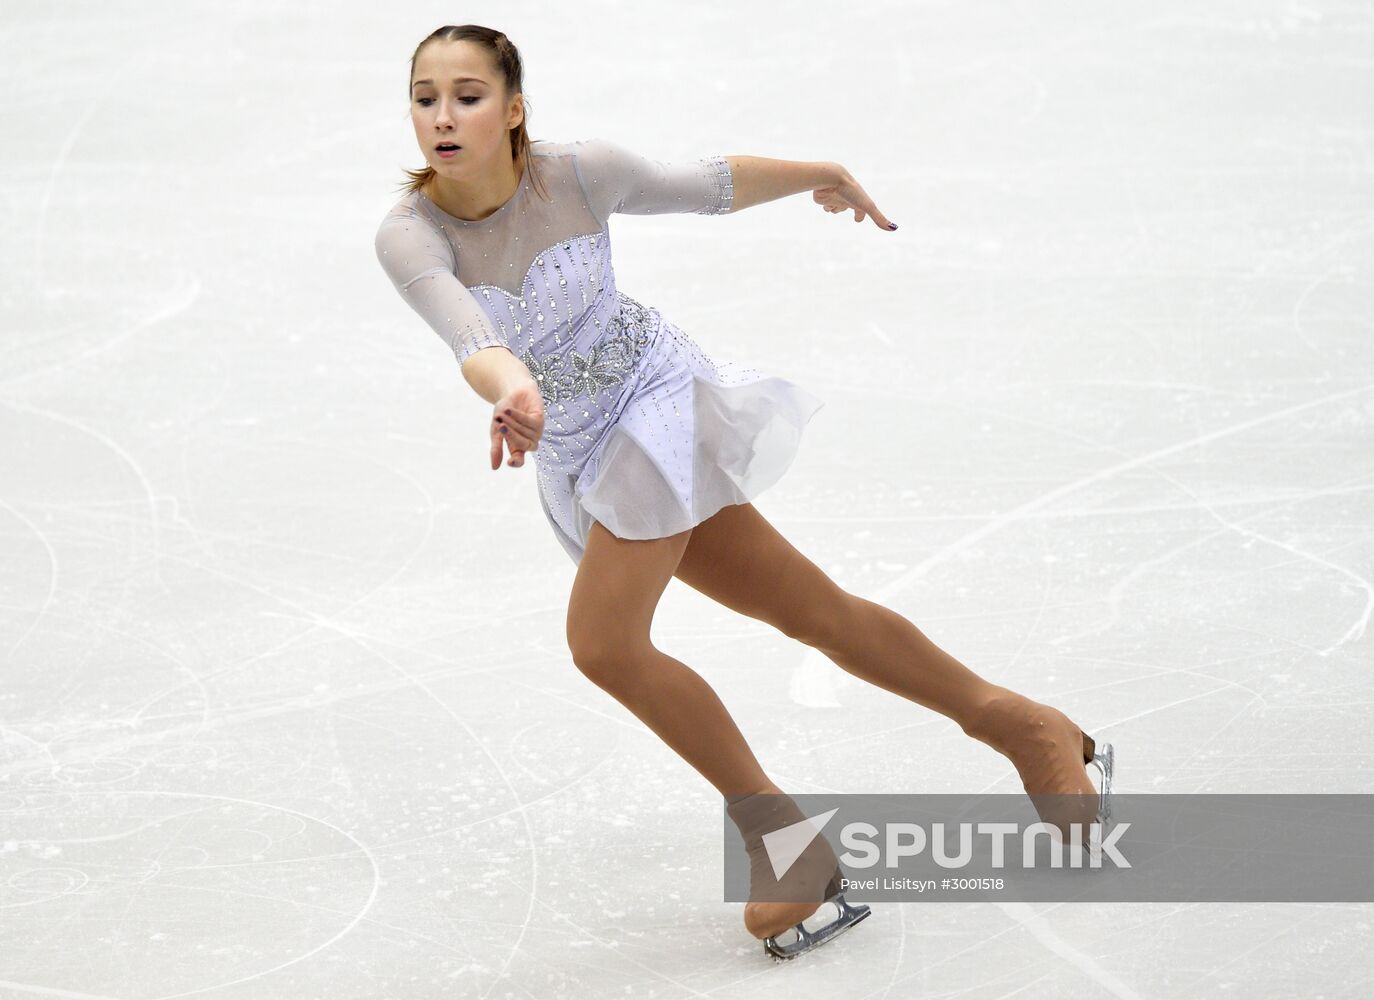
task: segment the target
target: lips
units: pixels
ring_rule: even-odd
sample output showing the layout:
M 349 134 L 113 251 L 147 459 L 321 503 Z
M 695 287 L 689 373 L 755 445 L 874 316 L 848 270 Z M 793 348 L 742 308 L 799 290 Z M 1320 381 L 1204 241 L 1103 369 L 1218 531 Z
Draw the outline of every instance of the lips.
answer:
M 435 147 L 437 151 L 453 151 L 462 148 L 455 144 L 446 142 L 439 144 Z

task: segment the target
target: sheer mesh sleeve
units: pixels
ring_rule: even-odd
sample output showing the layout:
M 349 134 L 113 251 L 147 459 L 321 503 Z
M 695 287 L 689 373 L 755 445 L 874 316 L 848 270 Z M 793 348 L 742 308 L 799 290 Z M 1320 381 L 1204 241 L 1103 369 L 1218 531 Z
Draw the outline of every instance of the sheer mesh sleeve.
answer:
M 660 214 L 673 213 L 724 214 L 730 211 L 733 194 L 732 177 L 728 161 L 722 156 L 712 156 L 691 161 L 663 162 L 647 158 L 609 140 L 597 138 L 575 142 L 575 166 L 589 205 L 603 224 L 612 212 L 628 214 Z
M 402 216 L 387 216 L 376 233 L 375 246 L 378 260 L 401 296 L 450 347 L 460 365 L 472 354 L 486 347 L 499 346 L 509 348 L 473 295 L 457 276 L 452 248 L 443 236 L 421 220 Z

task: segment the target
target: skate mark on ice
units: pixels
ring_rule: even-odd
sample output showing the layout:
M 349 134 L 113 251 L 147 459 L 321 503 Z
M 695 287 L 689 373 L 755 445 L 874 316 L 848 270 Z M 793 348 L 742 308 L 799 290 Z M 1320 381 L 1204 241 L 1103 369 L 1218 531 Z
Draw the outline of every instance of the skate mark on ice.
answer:
M 936 551 L 880 589 L 871 600 L 885 605 L 934 567 L 1008 526 L 1025 519 L 1066 495 L 1176 454 L 1274 422 L 1282 421 L 1299 413 L 1374 390 L 1373 383 L 1350 389 L 1342 390 L 1243 420 L 1167 445 L 1108 466 L 1052 489 L 987 522 L 983 525 Z M 795 703 L 809 707 L 843 707 L 836 694 L 841 687 L 858 683 L 857 679 L 837 669 L 820 650 L 808 649 L 789 678 L 789 696 Z M 1374 600 L 1370 602 L 1358 626 L 1358 634 L 1362 634 Z M 1353 628 L 1346 636 L 1356 635 L 1357 629 Z

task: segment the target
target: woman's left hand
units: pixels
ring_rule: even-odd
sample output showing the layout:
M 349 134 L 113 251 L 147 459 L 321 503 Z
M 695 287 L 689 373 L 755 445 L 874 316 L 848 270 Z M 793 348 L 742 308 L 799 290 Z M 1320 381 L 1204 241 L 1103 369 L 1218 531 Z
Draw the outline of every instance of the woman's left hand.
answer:
M 866 216 L 871 216 L 875 224 L 884 230 L 893 231 L 897 229 L 878 209 L 870 197 L 846 169 L 836 164 L 840 175 L 833 185 L 816 189 L 813 193 L 814 200 L 825 208 L 826 212 L 837 213 L 853 209 L 855 213 L 855 222 L 862 222 Z

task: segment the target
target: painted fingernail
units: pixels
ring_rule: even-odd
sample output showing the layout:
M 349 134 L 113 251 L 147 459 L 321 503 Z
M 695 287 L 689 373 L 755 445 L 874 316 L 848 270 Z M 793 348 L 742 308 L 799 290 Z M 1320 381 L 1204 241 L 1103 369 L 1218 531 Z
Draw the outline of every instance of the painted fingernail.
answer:
M 503 418 L 499 416 L 495 417 L 495 421 L 499 423 L 503 423 Z
M 507 409 L 503 412 L 507 415 L 510 415 L 512 411 L 509 409 Z
M 897 230 L 898 226 L 894 223 L 889 223 L 888 228 L 890 230 Z
M 506 433 L 508 432 L 508 428 L 504 426 L 503 425 L 500 429 L 502 433 Z

